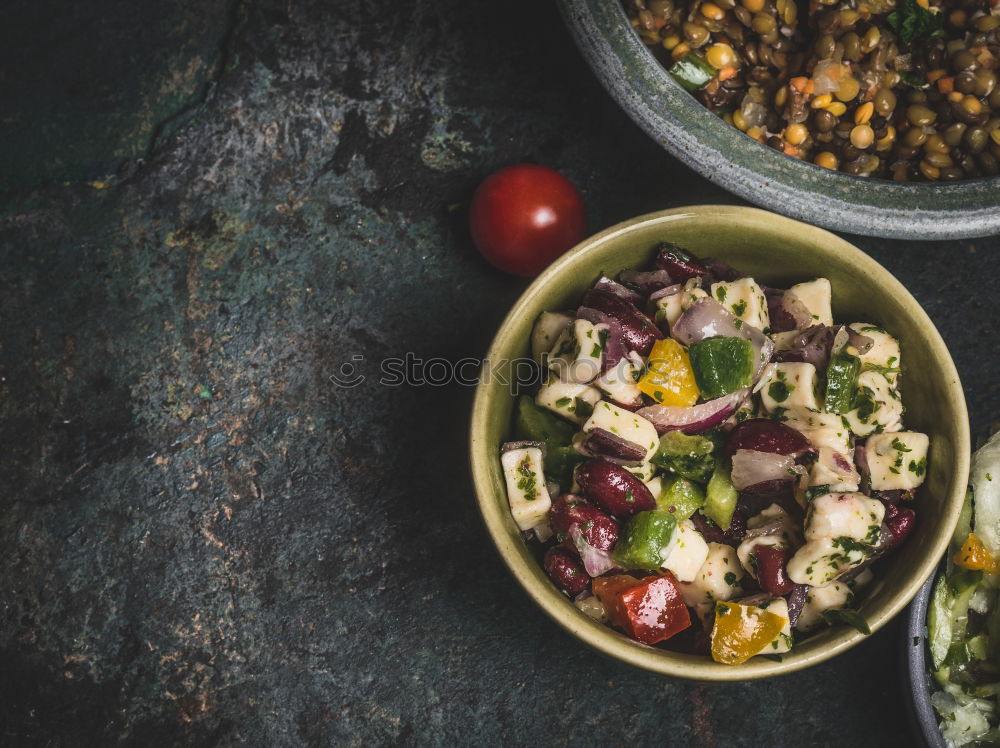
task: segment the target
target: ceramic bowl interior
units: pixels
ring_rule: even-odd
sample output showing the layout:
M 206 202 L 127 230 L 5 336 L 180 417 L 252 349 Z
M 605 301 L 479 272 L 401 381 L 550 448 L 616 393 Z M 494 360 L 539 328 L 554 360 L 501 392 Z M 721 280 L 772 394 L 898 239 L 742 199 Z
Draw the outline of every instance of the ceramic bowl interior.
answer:
M 756 657 L 741 666 L 724 666 L 703 658 L 642 645 L 584 616 L 548 580 L 510 517 L 499 460 L 500 444 L 509 439 L 514 397 L 504 380 L 505 362 L 529 356 L 529 333 L 539 312 L 576 307 L 585 289 L 602 273 L 613 275 L 625 268 L 650 266 L 655 243 L 669 240 L 700 255 L 718 257 L 765 283 L 781 287 L 823 275 L 832 282 L 835 319 L 846 322 L 867 321 L 881 325 L 901 339 L 903 350 L 902 388 L 908 427 L 931 435 L 928 476 L 920 498 L 918 524 L 909 542 L 897 553 L 880 563 L 876 580 L 860 609 L 874 631 L 905 606 L 931 572 L 944 549 L 961 508 L 969 467 L 969 427 L 963 393 L 954 364 L 938 332 L 918 303 L 890 273 L 850 244 L 821 229 L 755 209 L 726 206 L 699 206 L 651 214 L 617 225 L 583 242 L 559 259 L 531 284 L 507 316 L 494 340 L 474 402 L 470 439 L 471 463 L 479 506 L 490 534 L 506 564 L 530 596 L 561 626 L 599 651 L 639 667 L 675 676 L 712 680 L 740 680 L 790 672 L 830 658 L 860 641 L 864 636 L 851 628 L 828 629 L 800 644 L 779 662 Z
M 706 109 L 676 82 L 635 34 L 618 0 L 558 0 L 564 19 L 585 59 L 613 98 L 646 133 L 692 169 L 748 201 L 792 217 L 837 230 L 875 236 L 920 239 L 940 239 L 991 235 L 1000 232 L 1000 177 L 936 183 L 904 183 L 853 176 L 794 159 L 748 137 Z

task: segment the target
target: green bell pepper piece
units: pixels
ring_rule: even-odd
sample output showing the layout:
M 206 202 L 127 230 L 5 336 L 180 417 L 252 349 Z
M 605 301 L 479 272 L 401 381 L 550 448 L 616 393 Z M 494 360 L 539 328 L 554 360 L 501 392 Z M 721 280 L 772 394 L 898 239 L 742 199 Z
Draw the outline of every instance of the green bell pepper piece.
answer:
M 702 513 L 725 531 L 729 529 L 738 498 L 738 493 L 731 481 L 731 467 L 720 459 L 717 464 L 707 486 L 705 503 Z
M 664 477 L 662 481 L 662 486 L 659 496 L 655 497 L 658 509 L 669 512 L 679 522 L 688 518 L 705 503 L 705 494 L 702 488 L 690 480 L 680 477 Z
M 613 552 L 613 558 L 617 564 L 626 569 L 654 570 L 660 567 L 663 561 L 662 551 L 668 546 L 678 522 L 671 513 L 659 510 L 652 510 L 638 513 L 629 519 Z
M 714 337 L 691 344 L 688 348 L 688 353 L 694 375 L 702 397 L 707 400 L 716 398 L 736 391 L 751 384 L 755 366 L 755 357 L 751 343 L 743 338 L 729 337 Z
M 671 75 L 682 87 L 691 92 L 699 90 L 709 83 L 717 74 L 717 70 L 693 52 L 689 52 L 670 67 L 668 71 Z
M 684 434 L 680 431 L 669 431 L 661 437 L 658 451 L 650 460 L 657 466 L 685 478 L 703 483 L 709 480 L 713 470 L 715 461 L 713 455 L 716 446 L 711 439 L 701 436 Z

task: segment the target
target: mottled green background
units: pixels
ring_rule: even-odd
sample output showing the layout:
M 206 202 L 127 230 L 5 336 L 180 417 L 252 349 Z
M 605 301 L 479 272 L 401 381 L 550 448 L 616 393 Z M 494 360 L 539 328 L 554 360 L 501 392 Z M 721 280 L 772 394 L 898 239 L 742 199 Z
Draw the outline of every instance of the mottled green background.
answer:
M 464 450 L 471 389 L 379 386 L 378 362 L 409 351 L 422 358 L 481 356 L 500 318 L 526 284 L 489 268 L 470 247 L 463 209 L 480 178 L 500 166 L 526 159 L 555 167 L 581 185 L 594 231 L 641 212 L 695 202 L 734 202 L 650 143 L 607 98 L 576 53 L 552 6 L 534 2 L 151 2 L 7 3 L 0 50 L 0 740 L 10 745 L 646 744 L 717 746 L 748 744 L 883 746 L 908 743 L 899 673 L 900 627 L 895 623 L 844 657 L 808 671 L 768 682 L 713 686 L 658 678 L 603 659 L 557 629 L 520 591 L 491 547 L 475 507 Z M 976 435 L 1000 412 L 995 331 L 1000 302 L 992 289 L 997 239 L 920 244 L 852 238 L 899 276 L 936 319 L 964 378 Z M 329 378 L 354 357 L 365 383 L 338 389 Z

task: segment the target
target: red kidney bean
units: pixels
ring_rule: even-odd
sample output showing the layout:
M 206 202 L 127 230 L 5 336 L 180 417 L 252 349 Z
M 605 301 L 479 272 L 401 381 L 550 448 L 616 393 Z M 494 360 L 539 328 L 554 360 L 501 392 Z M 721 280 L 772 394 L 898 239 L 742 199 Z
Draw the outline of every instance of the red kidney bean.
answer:
M 786 567 L 790 554 L 788 549 L 768 545 L 758 544 L 750 551 L 756 560 L 756 568 L 758 581 L 762 589 L 774 596 L 782 596 L 788 594 L 794 589 L 795 585 L 787 576 Z
M 709 275 L 710 271 L 706 264 L 687 251 L 669 242 L 663 242 L 656 247 L 658 251 L 655 261 L 657 267 L 668 272 L 674 282 L 683 283 L 693 277 L 703 277 Z
M 628 517 L 642 511 L 648 511 L 656 508 L 655 500 L 648 488 L 635 476 L 622 467 L 607 461 L 598 459 L 589 459 L 577 467 L 576 478 L 584 496 L 593 501 L 606 511 L 619 518 Z
M 543 560 L 543 566 L 550 579 L 561 589 L 572 596 L 579 594 L 588 586 L 590 579 L 581 562 L 565 550 L 558 547 L 552 547 L 547 551 Z
M 579 525 L 582 536 L 588 544 L 602 551 L 611 551 L 617 542 L 619 535 L 619 525 L 617 521 L 599 508 L 588 503 L 581 497 L 571 494 L 562 494 L 554 500 L 549 511 L 549 521 L 553 532 L 560 536 L 563 545 L 576 552 L 572 540 L 567 536 L 572 525 Z
M 663 334 L 650 319 L 643 314 L 635 305 L 626 300 L 607 292 L 591 288 L 583 297 L 582 306 L 602 312 L 616 321 L 621 329 L 623 340 L 628 348 L 637 352 L 644 356 L 648 355 L 655 341 L 663 338 Z
M 708 269 L 711 276 L 717 280 L 727 282 L 735 281 L 741 278 L 747 277 L 745 273 L 740 270 L 717 258 L 711 257 L 705 257 L 703 263 Z
M 729 529 L 724 531 L 711 520 L 704 516 L 700 511 L 696 511 L 691 517 L 692 522 L 707 542 L 715 542 L 737 547 L 746 534 L 746 516 L 741 508 L 737 507 L 733 514 Z
M 727 456 L 731 457 L 740 449 L 797 457 L 814 450 L 809 441 L 798 431 L 782 423 L 764 418 L 756 418 L 744 421 L 736 425 L 728 435 L 725 445 Z
M 886 547 L 891 550 L 899 546 L 911 533 L 915 524 L 916 514 L 911 508 L 898 506 L 887 500 L 881 500 L 886 509 L 883 521 L 883 529 L 888 530 L 889 536 L 886 540 Z

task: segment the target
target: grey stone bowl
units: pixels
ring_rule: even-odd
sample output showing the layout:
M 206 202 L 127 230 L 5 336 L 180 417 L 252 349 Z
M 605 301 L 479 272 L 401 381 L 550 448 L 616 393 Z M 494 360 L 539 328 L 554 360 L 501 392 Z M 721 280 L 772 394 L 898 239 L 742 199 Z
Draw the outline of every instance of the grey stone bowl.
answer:
M 912 698 L 907 700 L 911 727 L 926 748 L 947 748 L 938 726 L 938 719 L 930 699 L 932 687 L 927 646 L 927 630 L 926 621 L 930 597 L 938 575 L 934 574 L 926 581 L 909 606 L 904 631 L 902 667 L 903 682 L 908 685 Z
M 946 239 L 983 236 L 1000 233 L 1000 177 L 945 183 L 904 183 L 857 177 L 829 170 L 786 156 L 750 138 L 711 113 L 674 81 L 633 31 L 618 0 L 556 0 L 577 45 L 606 89 L 641 128 L 671 153 L 707 179 L 752 202 L 785 215 L 836 230 L 881 237 L 913 239 Z

